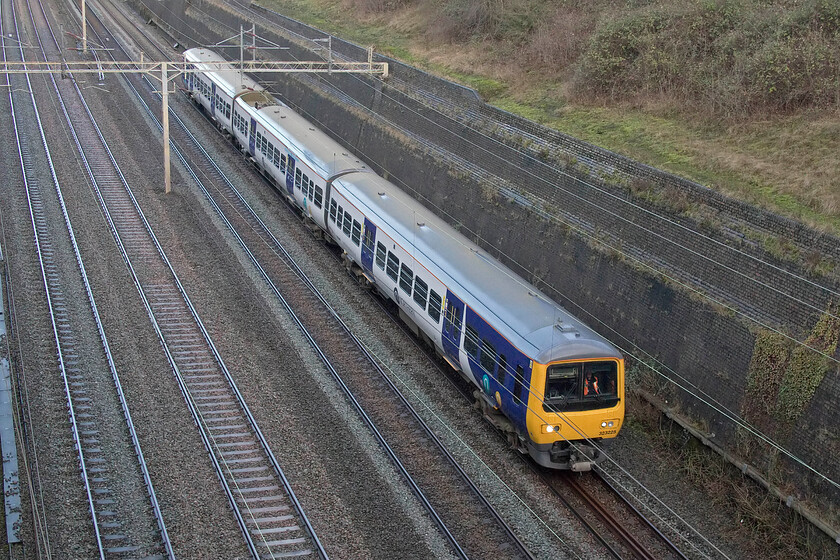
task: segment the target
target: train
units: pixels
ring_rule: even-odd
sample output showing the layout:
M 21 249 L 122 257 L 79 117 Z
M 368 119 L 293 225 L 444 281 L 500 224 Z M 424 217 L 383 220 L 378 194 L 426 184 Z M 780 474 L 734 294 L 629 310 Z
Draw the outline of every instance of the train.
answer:
M 372 170 L 370 166 L 302 117 L 215 51 L 205 48 L 190 48 L 183 53 L 186 71 L 183 78 L 185 91 L 255 164 L 273 185 L 300 212 L 312 230 L 339 247 L 346 267 L 360 282 L 394 303 L 403 322 L 474 387 L 475 402 L 486 418 L 505 435 L 512 446 L 546 468 L 586 471 L 605 458 L 600 441 L 618 436 L 624 417 L 624 356 L 600 335 L 402 190 Z

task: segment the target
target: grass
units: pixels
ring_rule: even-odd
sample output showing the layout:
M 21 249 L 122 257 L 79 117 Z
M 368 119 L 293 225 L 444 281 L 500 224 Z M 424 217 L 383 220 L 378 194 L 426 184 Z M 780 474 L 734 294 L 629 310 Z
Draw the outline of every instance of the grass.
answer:
M 835 181 L 840 174 L 840 112 L 837 107 L 831 110 L 807 109 L 785 112 L 773 111 L 746 116 L 722 118 L 709 111 L 687 105 L 665 94 L 641 100 L 632 96 L 587 96 L 570 92 L 575 87 L 571 70 L 546 73 L 542 68 L 524 63 L 524 46 L 478 34 L 449 43 L 434 34 L 433 27 L 441 24 L 440 16 L 427 1 L 402 2 L 399 9 L 359 12 L 354 6 L 372 4 L 363 0 L 260 0 L 265 6 L 362 45 L 374 44 L 378 51 L 475 89 L 488 103 L 642 162 L 679 175 L 828 232 L 840 235 L 840 189 Z M 591 0 L 592 10 L 608 10 L 611 2 Z M 520 42 L 523 33 L 519 29 L 515 40 Z

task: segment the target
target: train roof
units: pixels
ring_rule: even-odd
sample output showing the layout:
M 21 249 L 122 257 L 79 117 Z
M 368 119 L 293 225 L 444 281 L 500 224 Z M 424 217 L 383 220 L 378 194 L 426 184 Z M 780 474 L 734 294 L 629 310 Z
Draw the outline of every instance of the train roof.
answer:
M 598 357 L 622 357 L 615 348 L 571 314 L 464 236 L 421 204 L 378 175 L 353 173 L 342 177 L 337 182 L 355 194 L 368 210 L 397 231 L 410 245 L 404 249 L 414 252 L 414 257 L 446 284 L 474 310 L 494 325 L 501 334 L 542 364 L 562 359 L 582 359 Z M 490 305 L 491 301 L 503 305 Z
M 369 171 L 368 166 L 358 158 L 302 117 L 285 105 L 277 105 L 264 108 L 256 109 L 256 113 L 266 128 L 277 134 L 290 151 L 306 161 L 306 163 L 327 180 L 340 173 L 352 170 Z
M 254 80 L 235 69 L 230 62 L 214 51 L 204 48 L 193 48 L 184 51 L 184 58 L 186 62 L 192 63 L 198 68 L 203 70 L 212 77 L 218 86 L 223 87 L 231 98 L 236 94 L 244 90 L 260 91 L 265 89 Z
M 387 180 L 371 172 L 361 160 L 284 104 L 270 97 L 258 83 L 244 75 L 240 83 L 240 72 L 217 53 L 208 49 L 196 48 L 184 51 L 185 60 L 203 69 L 232 96 L 243 89 L 254 89 L 254 94 L 241 95 L 240 101 L 248 104 L 265 127 L 276 133 L 288 149 L 327 179 L 343 174 L 335 181 L 354 194 L 380 222 L 385 222 L 408 242 L 407 250 L 460 297 L 467 305 L 491 322 L 503 336 L 542 364 L 563 359 L 581 359 L 601 357 L 621 357 L 620 353 L 603 338 L 433 213 Z M 271 105 L 261 106 L 267 100 Z M 495 301 L 504 305 L 492 305 Z

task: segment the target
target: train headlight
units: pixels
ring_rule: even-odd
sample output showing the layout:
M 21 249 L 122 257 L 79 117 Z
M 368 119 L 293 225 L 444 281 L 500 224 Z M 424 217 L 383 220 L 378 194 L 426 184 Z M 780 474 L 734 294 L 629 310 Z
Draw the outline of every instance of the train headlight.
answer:
M 560 431 L 560 426 L 558 425 L 544 424 L 541 427 L 541 432 L 544 434 L 552 433 L 556 433 Z
M 619 424 L 619 419 L 612 419 L 610 420 L 602 421 L 600 425 L 601 428 L 604 429 L 613 428 L 617 428 Z

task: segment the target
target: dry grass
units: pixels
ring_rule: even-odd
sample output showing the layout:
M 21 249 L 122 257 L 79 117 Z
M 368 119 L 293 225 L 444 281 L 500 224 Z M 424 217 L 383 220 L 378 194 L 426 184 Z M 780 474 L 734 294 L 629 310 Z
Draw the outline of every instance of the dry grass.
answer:
M 665 3 L 600 0 L 544 2 L 533 0 L 261 0 L 273 8 L 379 50 L 476 88 L 489 102 L 620 153 L 686 177 L 819 228 L 840 235 L 840 155 L 840 4 L 835 0 L 681 0 Z

